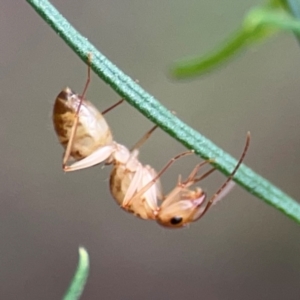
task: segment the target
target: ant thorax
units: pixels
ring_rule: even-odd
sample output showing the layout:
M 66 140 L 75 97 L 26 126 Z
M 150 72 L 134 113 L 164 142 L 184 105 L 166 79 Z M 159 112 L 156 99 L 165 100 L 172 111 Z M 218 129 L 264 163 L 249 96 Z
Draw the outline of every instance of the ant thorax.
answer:
M 53 122 L 56 133 L 61 144 L 66 149 L 70 138 L 78 106 L 82 102 L 78 116 L 78 124 L 70 152 L 70 156 L 76 160 L 79 160 L 88 156 L 97 149 L 112 142 L 113 138 L 109 127 L 106 121 L 102 115 L 94 105 L 86 99 L 82 99 L 79 95 L 74 93 L 71 89 L 67 87 L 57 96 L 54 106 L 53 113 Z
M 125 146 L 118 145 L 120 151 L 116 151 L 113 155 L 114 160 L 113 161 L 114 166 L 110 176 L 110 190 L 113 197 L 120 206 L 125 210 L 143 219 L 155 219 L 158 210 L 157 199 L 161 197 L 161 192 L 159 180 L 145 190 L 144 187 L 151 182 L 156 175 L 155 170 L 148 165 L 144 166 L 137 160 L 138 151 L 134 149 L 131 153 Z

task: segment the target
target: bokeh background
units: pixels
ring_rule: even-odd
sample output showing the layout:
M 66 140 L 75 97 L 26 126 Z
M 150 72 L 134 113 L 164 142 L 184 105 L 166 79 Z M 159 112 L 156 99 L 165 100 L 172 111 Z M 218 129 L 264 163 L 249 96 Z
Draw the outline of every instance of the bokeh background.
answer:
M 86 79 L 86 66 L 45 23 L 25 1 L 2 0 L 0 6 L 0 138 L 1 142 L 0 151 L 0 299 L 61 299 L 77 266 L 78 246 L 84 245 L 90 254 L 91 272 L 82 299 L 206 299 L 211 300 L 228 299 L 300 299 L 300 227 L 294 222 L 238 187 L 202 219 L 187 229 L 168 231 L 155 223 L 140 220 L 122 211 L 113 201 L 108 189 L 109 168 L 96 167 L 66 175 L 61 170 L 62 149 L 53 131 L 51 116 L 54 100 L 61 89 L 67 85 L 81 93 Z M 235 157 L 239 156 L 244 145 L 246 131 L 251 130 L 252 142 L 246 160 L 246 164 L 294 197 L 299 200 L 300 154 L 299 124 L 300 108 L 300 48 L 293 36 L 282 34 L 246 53 L 222 68 L 198 80 L 178 82 L 168 77 L 168 68 L 173 61 L 184 56 L 209 51 L 238 26 L 247 10 L 261 1 L 174 0 L 130 1 L 104 0 L 56 0 L 52 3 L 110 59 L 169 108 L 176 111 L 180 118 L 212 140 Z M 126 103 L 106 116 L 116 140 L 130 147 L 152 124 Z M 140 159 L 158 169 L 172 156 L 185 149 L 159 129 L 142 148 Z M 102 110 L 118 100 L 119 96 L 94 75 L 87 96 Z M 162 179 L 166 191 L 173 187 L 179 174 L 187 175 L 194 165 L 200 161 L 199 157 L 188 157 L 175 164 Z M 225 178 L 220 174 L 215 174 L 201 184 L 208 192 L 213 193 Z

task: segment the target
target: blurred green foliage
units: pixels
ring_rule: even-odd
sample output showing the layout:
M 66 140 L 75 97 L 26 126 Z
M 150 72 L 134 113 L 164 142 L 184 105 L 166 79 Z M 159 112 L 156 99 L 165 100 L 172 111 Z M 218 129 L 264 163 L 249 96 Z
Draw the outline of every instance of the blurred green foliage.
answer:
M 267 2 L 269 3 L 251 9 L 244 18 L 244 20 L 239 29 L 224 41 L 220 46 L 206 54 L 189 58 L 183 59 L 174 64 L 171 71 L 173 76 L 179 79 L 185 79 L 193 77 L 200 76 L 209 72 L 225 63 L 231 59 L 237 54 L 244 50 L 251 47 L 256 44 L 266 40 L 280 31 L 286 31 L 291 32 L 299 36 L 300 34 L 300 22 L 296 19 L 300 17 L 300 5 L 299 0 L 288 0 L 286 1 L 275 0 Z

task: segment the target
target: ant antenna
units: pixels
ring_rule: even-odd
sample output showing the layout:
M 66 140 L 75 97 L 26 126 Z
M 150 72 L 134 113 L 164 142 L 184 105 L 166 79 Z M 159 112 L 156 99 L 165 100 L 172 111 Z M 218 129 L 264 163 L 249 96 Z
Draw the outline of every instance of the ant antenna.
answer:
M 248 149 L 250 142 L 250 132 L 247 132 L 246 141 L 244 149 L 240 158 L 237 164 L 232 172 L 225 182 L 223 184 L 211 198 L 208 202 L 202 213 L 199 218 L 203 216 L 208 210 L 210 208 L 214 201 L 217 197 L 225 188 L 228 184 L 233 178 L 238 169 L 242 163 L 244 159 Z

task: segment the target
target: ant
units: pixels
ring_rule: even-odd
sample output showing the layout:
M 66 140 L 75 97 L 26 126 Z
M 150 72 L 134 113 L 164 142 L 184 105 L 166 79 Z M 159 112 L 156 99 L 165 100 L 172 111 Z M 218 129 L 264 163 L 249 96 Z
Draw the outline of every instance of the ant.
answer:
M 114 141 L 111 131 L 104 117 L 105 114 L 123 102 L 122 99 L 101 113 L 97 109 L 85 96 L 91 78 L 90 73 L 91 55 L 89 55 L 88 74 L 86 83 L 82 95 L 75 94 L 68 86 L 58 94 L 53 111 L 53 122 L 56 133 L 60 142 L 65 149 L 62 166 L 66 172 L 87 168 L 101 163 L 112 164 L 113 168 L 110 177 L 110 190 L 113 197 L 123 209 L 143 219 L 155 220 L 160 225 L 170 228 L 180 228 L 198 220 L 208 211 L 211 206 L 225 196 L 234 186 L 231 181 L 242 162 L 248 149 L 250 141 L 250 133 L 248 133 L 244 150 L 235 168 L 225 182 L 209 200 L 205 203 L 207 196 L 200 187 L 190 191 L 189 187 L 210 175 L 216 168 L 211 169 L 202 175 L 197 177 L 197 173 L 202 166 L 214 160 L 207 160 L 196 165 L 186 180 L 182 181 L 180 176 L 174 189 L 164 197 L 160 183 L 160 176 L 178 159 L 194 152 L 186 151 L 172 158 L 158 174 L 150 165 L 144 165 L 138 160 L 139 148 L 149 137 L 158 126 L 155 126 L 143 136 L 134 147 L 130 149 Z M 71 157 L 76 161 L 70 165 L 66 165 Z M 160 206 L 157 201 L 162 201 Z

